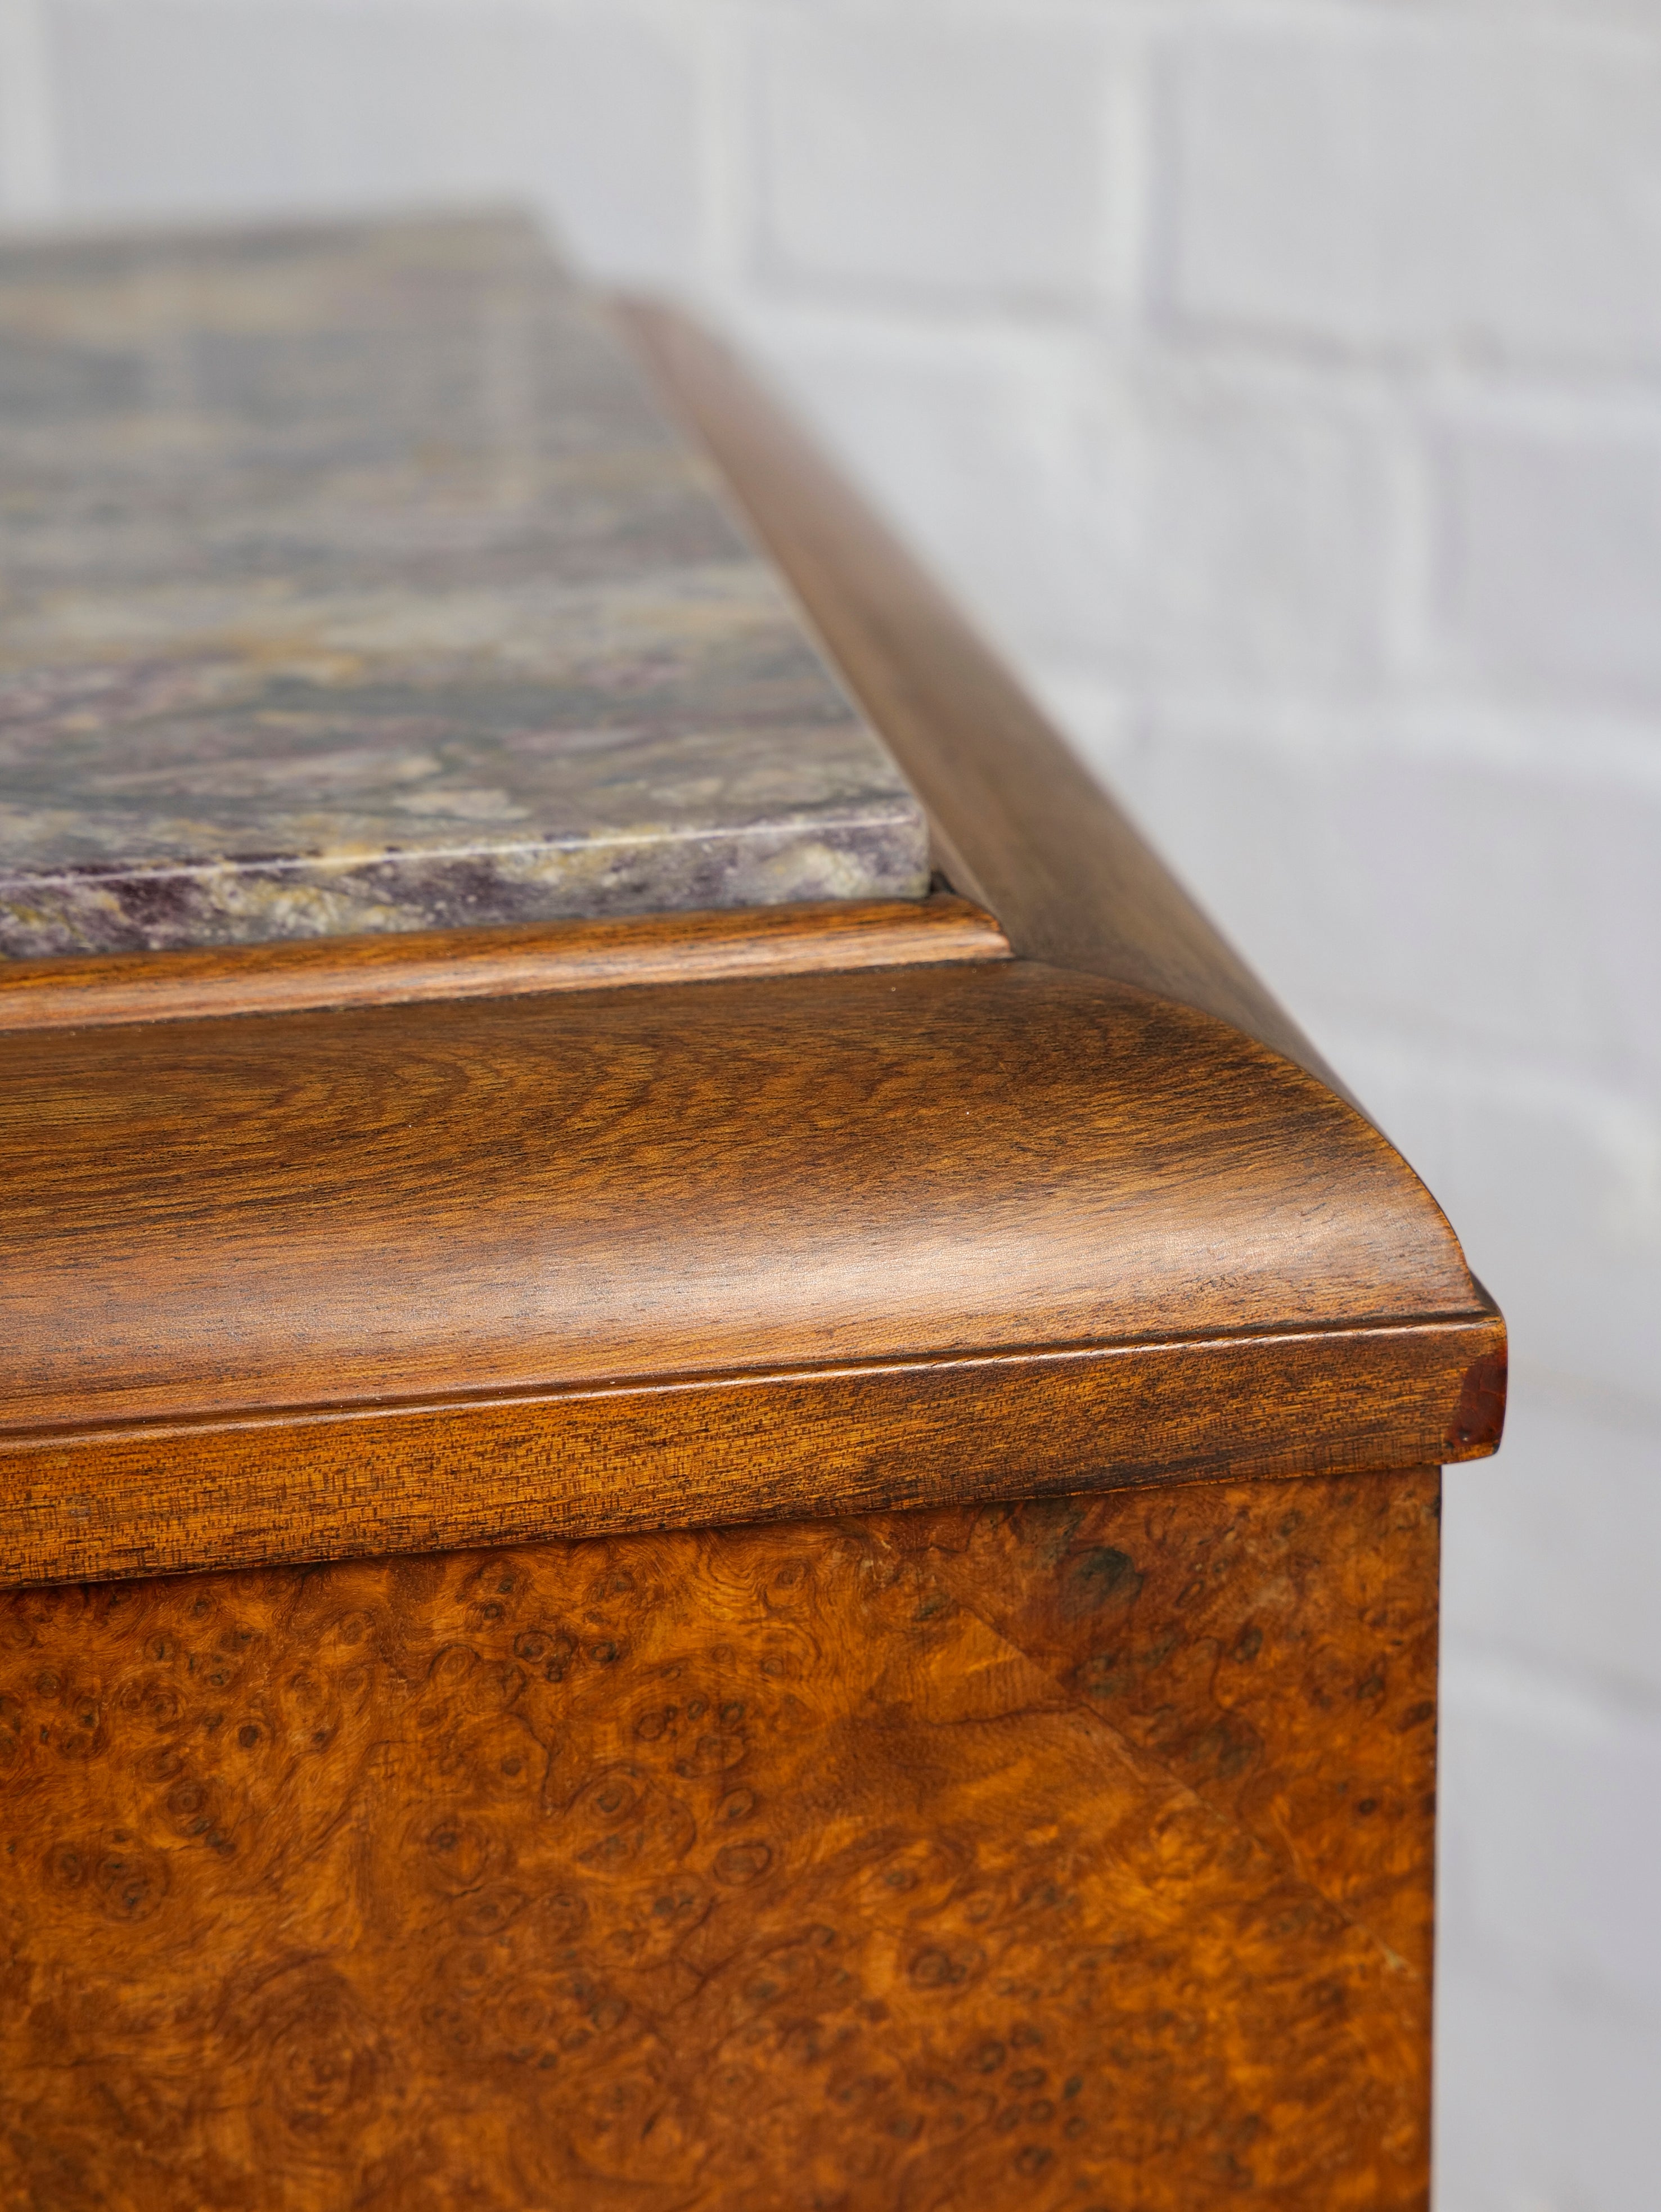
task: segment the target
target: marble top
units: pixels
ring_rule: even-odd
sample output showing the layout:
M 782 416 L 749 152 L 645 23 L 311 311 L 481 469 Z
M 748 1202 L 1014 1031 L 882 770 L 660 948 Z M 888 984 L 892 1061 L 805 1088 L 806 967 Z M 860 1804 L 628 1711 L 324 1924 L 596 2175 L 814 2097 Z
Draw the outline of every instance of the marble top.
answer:
M 507 218 L 298 227 L 226 234 L 11 243 L 0 255 L 0 952 L 10 957 L 832 898 L 922 895 L 928 878 L 925 822 L 892 763 L 835 684 L 773 574 L 728 520 L 703 459 L 665 421 L 593 307 L 559 276 L 531 226 Z

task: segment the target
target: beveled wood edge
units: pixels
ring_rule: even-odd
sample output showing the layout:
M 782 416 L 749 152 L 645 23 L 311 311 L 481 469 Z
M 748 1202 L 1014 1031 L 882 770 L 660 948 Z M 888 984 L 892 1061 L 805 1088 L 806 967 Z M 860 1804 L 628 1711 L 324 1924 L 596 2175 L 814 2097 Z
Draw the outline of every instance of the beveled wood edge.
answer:
M 405 1406 L 332 1409 L 9 1439 L 0 1451 L 0 1580 L 10 1584 L 87 1580 L 826 1515 L 1210 1480 L 1276 1479 L 1464 1461 L 1494 1451 L 1503 1417 L 1505 1335 L 1497 1314 L 1396 1326 L 1313 1330 L 697 1378 Z
M 1486 1310 L 1430 1320 L 1335 1318 L 1325 1327 L 811 1370 L 742 1372 L 375 1406 L 301 1407 L 163 1424 L 105 1422 L 0 1443 L 0 1577 L 72 1580 L 812 1515 L 1169 1481 L 1353 1471 L 1478 1457 L 1497 1444 L 1503 1400 L 1504 1323 Z M 963 958 L 1017 958 L 1094 975 L 1201 1011 L 1348 1095 L 926 577 L 717 348 L 672 317 L 639 308 L 694 390 L 716 454 L 844 673 L 923 800 L 952 881 L 978 899 Z M 114 957 L 123 973 L 89 979 L 114 1006 L 175 961 L 187 988 L 218 990 L 218 971 L 323 981 L 354 965 L 367 988 L 327 997 L 172 999 L 171 1018 L 732 976 L 939 961 L 938 950 L 897 961 L 891 933 L 878 957 L 800 957 L 783 908 L 613 925 L 670 967 L 616 966 L 605 947 L 555 965 L 563 981 L 527 984 L 472 931 L 448 933 L 477 988 L 459 987 L 449 945 L 426 955 L 412 936 L 338 940 L 220 952 Z M 906 925 L 943 944 L 958 927 L 942 902 L 903 906 Z M 84 1000 L 35 1028 L 87 1024 Z M 830 931 L 860 935 L 849 907 L 833 903 Z M 698 941 L 703 921 L 714 927 L 721 965 Z M 594 925 L 551 925 L 563 945 Z M 423 988 L 376 988 L 391 969 Z M 100 1019 L 155 1020 L 154 996 L 143 1010 Z M 1415 1205 L 1434 1205 L 1403 1166 Z
M 1307 1073 L 1213 1018 L 1105 980 L 1010 960 L 651 989 L 20 1035 L 8 1051 L 6 1334 L 0 1429 L 84 1428 L 523 1389 L 1064 1346 L 1318 1328 L 1375 1327 L 1487 1312 L 1440 1209 L 1384 1139 Z
M 704 445 L 738 514 L 794 587 L 805 617 L 922 800 L 946 878 L 998 916 L 1018 957 L 1102 975 L 1209 1014 L 1298 1065 L 1376 1129 L 1372 1115 L 1230 945 L 928 573 L 747 366 L 691 314 L 664 299 L 615 293 L 607 304 L 672 411 Z
M 0 1032 L 133 1024 L 726 979 L 1008 959 L 1012 949 L 999 923 L 980 906 L 961 896 L 936 894 L 922 900 L 824 901 L 758 908 L 376 934 L 179 951 L 63 957 L 0 963 Z
M 607 304 L 672 411 L 705 446 L 736 508 L 793 586 L 806 619 L 923 804 L 946 877 L 1000 919 L 1017 956 L 1109 976 L 1212 1013 L 1299 1064 L 1365 1115 L 1366 1109 L 1217 929 L 948 597 L 745 364 L 682 308 L 656 298 L 618 293 Z

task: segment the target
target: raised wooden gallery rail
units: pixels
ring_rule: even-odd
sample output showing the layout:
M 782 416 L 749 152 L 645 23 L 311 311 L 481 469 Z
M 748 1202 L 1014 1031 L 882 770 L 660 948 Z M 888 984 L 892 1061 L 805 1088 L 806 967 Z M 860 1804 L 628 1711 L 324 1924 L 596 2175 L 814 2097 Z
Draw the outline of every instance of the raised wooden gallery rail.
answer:
M 722 350 L 668 311 L 630 306 L 623 319 L 920 797 L 952 895 L 21 962 L 0 972 L 0 1546 L 12 1587 L 0 1605 L 0 2203 L 142 2212 L 776 2211 L 787 2203 L 871 2212 L 1417 2211 L 1427 2201 L 1439 1468 L 1494 1450 L 1504 1407 L 1504 1328 L 1429 1193 L 916 567 Z

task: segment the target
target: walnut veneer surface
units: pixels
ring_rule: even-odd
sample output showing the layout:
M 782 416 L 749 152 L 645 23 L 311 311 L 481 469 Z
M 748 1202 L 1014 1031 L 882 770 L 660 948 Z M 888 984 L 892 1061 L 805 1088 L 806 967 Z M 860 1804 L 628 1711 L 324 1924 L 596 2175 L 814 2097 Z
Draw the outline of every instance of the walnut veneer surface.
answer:
M 0 2201 L 29 2212 L 773 2212 L 786 2205 L 864 2212 L 1195 2212 L 1255 2202 L 1296 2212 L 1406 2212 L 1425 2203 L 1437 1475 L 1425 1471 L 1184 1490 L 23 1593 L 0 1606 Z

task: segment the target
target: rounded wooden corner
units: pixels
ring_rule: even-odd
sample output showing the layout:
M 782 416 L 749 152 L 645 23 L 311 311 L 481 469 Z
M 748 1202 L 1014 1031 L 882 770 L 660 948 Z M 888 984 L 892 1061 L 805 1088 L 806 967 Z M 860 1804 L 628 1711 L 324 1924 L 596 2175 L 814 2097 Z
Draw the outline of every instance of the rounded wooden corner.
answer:
M 0 1159 L 8 1201 L 0 1275 L 0 1544 L 15 1572 L 47 1579 L 785 1516 L 1249 1474 L 1266 1478 L 1460 1460 L 1493 1449 L 1503 1410 L 1504 1328 L 1432 1195 L 933 586 L 718 348 L 663 310 L 632 308 L 630 324 L 698 428 L 929 812 L 959 901 L 907 916 L 657 921 L 630 939 L 389 949 L 346 979 L 337 951 L 179 969 L 175 1019 L 138 1018 L 125 974 L 58 975 L 7 1042 Z
M 1503 1329 L 1432 1200 L 1377 1131 L 1305 1069 L 1212 1016 L 1100 976 L 1005 960 L 20 1033 L 10 1040 L 0 1142 L 9 1200 L 0 1304 L 0 1549 L 14 1574 L 46 1579 L 618 1529 L 1233 1474 L 1277 1476 L 1467 1457 L 1493 1448 Z
M 1398 1322 L 1485 1311 L 1445 1218 L 1391 1146 L 1313 1074 L 1210 1015 L 1108 979 L 1025 961 L 997 961 L 465 1000 L 17 1035 L 0 1123 L 9 1194 L 3 1348 L 4 1425 L 182 1416 L 488 1388 L 551 1387 L 699 1371 L 732 1373 L 835 1360 L 958 1356 L 1214 1333 Z
M 618 295 L 611 309 L 674 410 L 711 452 L 739 511 L 788 578 L 827 651 L 924 802 L 945 872 L 953 885 L 998 916 L 1019 958 L 1108 979 L 1206 1017 L 1286 1060 L 1372 1133 L 1356 1146 L 1372 1156 L 1390 1190 L 1376 1234 L 1386 1243 L 1410 1220 L 1433 1278 L 1498 1318 L 1497 1309 L 1473 1283 L 1447 1218 L 1351 1090 L 1236 952 L 930 576 L 745 365 L 681 307 L 645 296 Z

